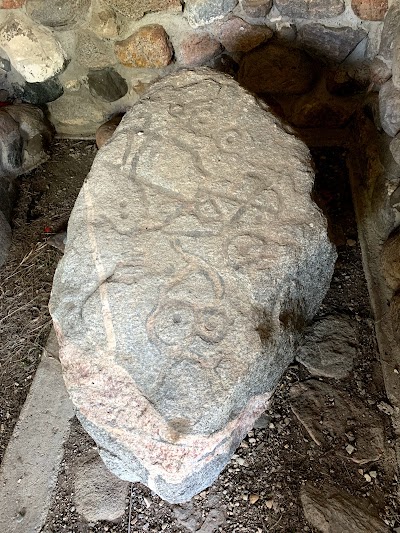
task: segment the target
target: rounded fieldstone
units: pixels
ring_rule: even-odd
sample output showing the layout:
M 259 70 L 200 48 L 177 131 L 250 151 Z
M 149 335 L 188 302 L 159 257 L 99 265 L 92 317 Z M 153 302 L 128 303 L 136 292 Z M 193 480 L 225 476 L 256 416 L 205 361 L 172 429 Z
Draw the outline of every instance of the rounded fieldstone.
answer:
M 53 131 L 52 126 L 41 109 L 33 105 L 26 103 L 21 103 L 5 107 L 4 109 L 18 124 L 20 133 L 24 141 L 23 166 L 21 170 L 25 172 L 35 167 L 47 159 L 46 149 L 53 135 Z
M 395 87 L 392 78 L 382 86 L 379 92 L 379 109 L 381 124 L 383 129 L 389 136 L 394 137 L 400 132 L 400 90 Z
M 381 255 L 382 272 L 387 284 L 391 289 L 396 290 L 400 288 L 400 232 L 398 231 L 393 232 L 382 246 Z
M 206 25 L 223 18 L 236 7 L 238 0 L 187 0 L 184 9 L 184 14 L 186 17 L 189 24 L 194 28 Z
M 304 340 L 300 345 L 295 358 L 300 362 L 314 375 L 340 379 L 345 378 L 351 371 L 353 367 L 353 362 L 357 352 L 357 344 L 356 333 L 351 321 L 347 317 L 330 315 L 319 319 L 306 330 Z
M 118 114 L 103 124 L 97 129 L 96 134 L 96 144 L 99 149 L 111 138 L 114 132 L 121 121 L 123 116 L 122 114 Z
M 338 98 L 321 99 L 314 95 L 306 95 L 297 100 L 293 105 L 289 120 L 294 125 L 303 128 L 339 128 L 344 126 L 348 123 L 355 111 L 353 105 L 347 105 Z
M 89 458 L 76 468 L 74 483 L 74 502 L 78 511 L 88 522 L 109 521 L 114 521 L 121 517 L 125 511 L 125 501 L 128 490 L 128 483 L 119 479 L 110 472 L 97 454 L 92 454 Z
M 388 7 L 388 0 L 352 0 L 351 5 L 354 12 L 359 18 L 365 20 L 378 21 L 383 20 L 387 11 Z
M 335 17 L 341 14 L 345 9 L 345 0 L 340 0 L 275 0 L 275 5 L 283 16 L 284 15 L 295 18 L 315 19 Z
M 248 17 L 253 18 L 265 18 L 271 9 L 272 5 L 272 0 L 242 0 L 241 5 L 244 12 Z
M 98 127 L 103 124 L 107 117 L 107 112 L 105 108 L 105 104 L 99 99 L 95 99 L 87 88 L 81 87 L 78 91 L 70 92 L 66 92 L 58 99 L 48 104 L 49 116 L 58 133 L 65 135 L 94 135 Z
M 156 24 L 150 24 L 142 27 L 126 39 L 115 44 L 115 52 L 121 64 L 130 67 L 157 68 L 165 67 L 172 61 L 173 53 L 173 49 L 168 36 L 163 26 Z
M 217 56 L 222 50 L 221 44 L 206 32 L 196 32 L 185 36 L 175 49 L 177 60 L 182 66 L 189 67 L 193 67 L 200 66 L 205 64 Z
M 396 36 L 393 44 L 393 48 L 392 71 L 392 79 L 394 86 L 398 89 L 400 89 L 400 31 Z
M 22 87 L 20 89 L 22 99 L 26 102 L 36 105 L 42 105 L 55 100 L 63 94 L 64 90 L 62 85 L 57 77 L 55 77 L 40 83 L 27 83 Z
M 313 55 L 326 61 L 330 62 L 341 63 L 368 34 L 362 29 L 354 29 L 350 27 L 344 27 L 336 28 L 330 27 L 320 24 L 304 24 L 298 31 L 298 38 L 304 48 Z
M 395 293 L 390 302 L 390 314 L 389 314 L 391 322 L 392 328 L 392 332 L 396 342 L 400 344 L 400 293 Z
M 108 102 L 112 102 L 124 97 L 128 90 L 128 85 L 124 78 L 112 68 L 106 68 L 108 69 L 94 70 L 89 71 L 88 76 L 88 83 L 90 92 L 94 95 Z
M 96 69 L 104 68 L 116 63 L 116 59 L 113 53 L 113 49 L 111 43 L 99 38 L 93 33 L 89 31 L 79 31 L 77 34 L 77 41 L 75 55 L 78 62 L 82 65 L 89 68 Z
M 104 0 L 107 5 L 124 16 L 136 20 L 141 19 L 145 14 L 153 12 L 160 12 L 165 11 L 178 13 L 182 11 L 182 6 L 180 0 Z
M 385 83 L 390 79 L 392 75 L 391 68 L 383 61 L 379 57 L 375 57 L 370 65 L 370 80 L 376 85 L 381 86 Z
M 226 21 L 215 24 L 212 31 L 215 36 L 221 43 L 228 52 L 247 52 L 255 48 L 272 37 L 273 32 L 269 27 L 252 25 L 238 17 L 232 17 Z
M 50 2 L 47 0 L 27 0 L 26 7 L 27 12 L 33 20 L 46 26 L 60 30 L 72 29 L 75 25 L 84 21 L 90 9 L 91 0 L 53 0 Z
M 6 175 L 16 175 L 20 171 L 23 160 L 23 140 L 20 131 L 18 122 L 7 112 L 7 107 L 12 107 L 11 105 L 0 109 L 0 173 Z
M 116 14 L 114 10 L 110 8 L 104 8 L 99 11 L 95 11 L 92 15 L 90 22 L 90 27 L 93 32 L 100 37 L 106 39 L 112 39 L 118 37 L 119 27 Z
M 55 38 L 52 32 L 45 27 L 37 25 L 23 14 L 19 12 L 8 17 L 5 23 L 0 29 L 0 45 L 7 54 L 15 70 L 21 74 L 27 82 L 31 83 L 42 82 L 52 77 L 61 71 L 65 66 L 65 56 L 60 44 Z
M 385 61 L 386 61 L 390 67 L 393 55 L 393 45 L 398 34 L 400 25 L 400 2 L 393 2 L 386 14 L 382 31 L 380 43 L 378 56 Z
M 397 135 L 397 136 L 393 138 L 390 144 L 390 152 L 391 152 L 394 159 L 399 166 L 400 166 L 400 135 Z
M 316 78 L 316 69 L 315 64 L 309 56 L 304 52 L 298 49 L 286 47 L 275 44 L 268 44 L 252 51 L 246 55 L 241 64 L 239 72 L 239 81 L 241 85 L 256 93 L 295 94 L 302 94 L 308 92 L 312 87 Z

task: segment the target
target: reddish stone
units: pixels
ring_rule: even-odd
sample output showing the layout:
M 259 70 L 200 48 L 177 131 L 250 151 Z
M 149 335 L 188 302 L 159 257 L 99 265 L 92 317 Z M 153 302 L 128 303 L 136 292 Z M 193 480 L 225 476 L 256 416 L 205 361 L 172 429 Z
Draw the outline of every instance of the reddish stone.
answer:
M 102 125 L 97 129 L 96 134 L 96 144 L 99 149 L 111 138 L 114 132 L 121 121 L 123 116 L 122 114 L 118 114 Z
M 150 24 L 142 27 L 126 39 L 115 44 L 115 52 L 120 62 L 124 65 L 130 67 L 157 68 L 165 67 L 172 61 L 173 53 L 173 49 L 168 36 L 163 27 L 157 24 Z
M 20 8 L 25 4 L 25 0 L 0 0 L 0 9 L 16 9 Z
M 352 8 L 355 14 L 361 19 L 365 20 L 378 21 L 383 20 L 388 8 L 388 0 L 352 0 Z
M 254 26 L 237 17 L 233 17 L 227 21 L 215 24 L 213 31 L 214 34 L 225 48 L 229 52 L 247 52 L 258 46 L 272 37 L 273 31 L 269 28 L 265 26 Z
M 203 32 L 199 33 L 194 33 L 187 36 L 181 41 L 177 50 L 176 51 L 178 61 L 182 66 L 189 67 L 193 67 L 203 65 L 218 55 L 222 50 L 220 43 L 209 35 L 208 33 Z

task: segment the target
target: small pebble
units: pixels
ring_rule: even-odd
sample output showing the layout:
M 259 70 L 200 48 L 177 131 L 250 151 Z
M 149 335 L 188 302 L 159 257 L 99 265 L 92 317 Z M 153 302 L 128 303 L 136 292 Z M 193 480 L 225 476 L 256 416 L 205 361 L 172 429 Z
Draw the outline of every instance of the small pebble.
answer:
M 377 472 L 375 471 L 370 471 L 369 474 L 371 477 L 372 478 L 376 479 L 377 477 Z
M 385 402 L 382 401 L 377 404 L 378 409 L 389 416 L 393 415 L 394 411 L 393 407 Z
M 367 473 L 366 474 L 365 472 L 364 477 L 367 482 L 371 482 L 372 480 L 371 476 Z
M 249 498 L 249 501 L 251 505 L 253 505 L 258 501 L 260 497 L 259 494 L 251 494 Z
M 273 500 L 267 500 L 266 503 L 266 505 L 268 509 L 272 509 L 273 507 Z
M 350 456 L 355 450 L 354 446 L 350 445 L 352 444 L 348 444 L 345 449 L 346 449 L 346 451 Z
M 147 508 L 151 508 L 150 507 L 152 503 L 150 498 L 145 496 L 143 499 Z
M 347 245 L 351 247 L 354 247 L 356 245 L 356 241 L 352 239 L 347 239 Z

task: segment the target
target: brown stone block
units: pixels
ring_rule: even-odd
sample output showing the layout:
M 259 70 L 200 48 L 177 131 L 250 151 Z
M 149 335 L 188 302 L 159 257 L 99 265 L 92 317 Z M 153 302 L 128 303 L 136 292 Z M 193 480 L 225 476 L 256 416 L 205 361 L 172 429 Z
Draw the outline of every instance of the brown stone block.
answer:
M 25 0 L 0 0 L 0 9 L 16 9 L 20 8 L 25 4 Z
M 365 20 L 378 21 L 383 20 L 388 8 L 388 0 L 352 0 L 352 8 L 355 14 L 361 19 Z
M 125 40 L 117 42 L 115 46 L 115 52 L 120 62 L 124 65 L 130 67 L 157 68 L 165 67 L 172 61 L 173 53 L 173 49 L 168 36 L 163 27 L 157 24 L 150 24 L 142 27 Z

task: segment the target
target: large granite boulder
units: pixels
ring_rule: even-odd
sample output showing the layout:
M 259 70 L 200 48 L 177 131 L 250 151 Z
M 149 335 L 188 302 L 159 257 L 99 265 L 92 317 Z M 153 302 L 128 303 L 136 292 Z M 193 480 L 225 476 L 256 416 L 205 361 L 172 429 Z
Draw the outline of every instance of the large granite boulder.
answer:
M 122 479 L 143 482 L 169 502 L 184 502 L 211 484 L 229 460 L 237 446 L 267 406 L 280 377 L 294 356 L 294 347 L 300 330 L 318 309 L 329 284 L 336 254 L 326 235 L 326 221 L 310 196 L 314 180 L 309 151 L 301 141 L 286 132 L 281 123 L 231 78 L 207 69 L 175 73 L 154 84 L 123 118 L 114 135 L 98 153 L 71 215 L 65 254 L 56 272 L 50 306 L 61 347 L 60 353 L 66 384 L 82 423 L 98 444 L 105 464 Z

